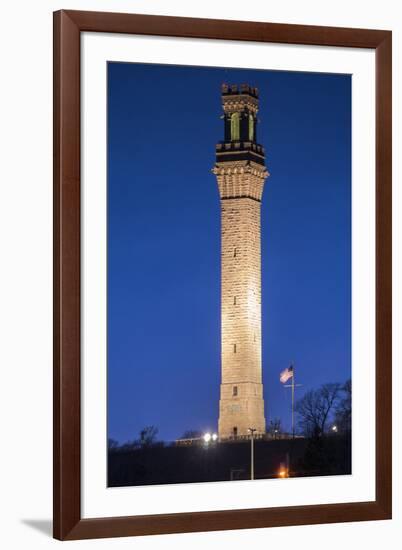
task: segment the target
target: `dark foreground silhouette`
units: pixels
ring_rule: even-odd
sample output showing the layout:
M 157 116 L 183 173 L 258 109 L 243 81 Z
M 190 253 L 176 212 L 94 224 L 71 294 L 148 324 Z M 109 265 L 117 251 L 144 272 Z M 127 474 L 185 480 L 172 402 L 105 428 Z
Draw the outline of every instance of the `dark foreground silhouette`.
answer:
M 109 450 L 108 459 L 108 487 L 143 485 L 221 481 L 250 479 L 250 441 L 213 442 L 209 445 L 199 442 L 187 446 L 156 444 L 133 449 L 114 448 Z M 278 478 L 284 475 L 288 477 L 342 475 L 351 474 L 351 446 L 350 433 L 309 439 L 259 440 L 254 441 L 254 479 Z

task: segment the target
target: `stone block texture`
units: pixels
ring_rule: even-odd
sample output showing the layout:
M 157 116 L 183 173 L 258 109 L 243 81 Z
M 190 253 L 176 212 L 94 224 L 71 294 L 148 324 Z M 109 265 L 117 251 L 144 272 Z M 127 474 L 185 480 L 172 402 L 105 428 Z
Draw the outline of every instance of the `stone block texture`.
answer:
M 249 428 L 254 428 L 259 433 L 265 433 L 265 424 L 262 376 L 261 339 L 261 255 L 260 220 L 261 200 L 264 182 L 267 175 L 265 168 L 257 165 L 234 162 L 224 162 L 222 167 L 218 162 L 215 168 L 221 199 L 221 383 L 219 411 L 219 437 L 224 438 L 249 434 Z

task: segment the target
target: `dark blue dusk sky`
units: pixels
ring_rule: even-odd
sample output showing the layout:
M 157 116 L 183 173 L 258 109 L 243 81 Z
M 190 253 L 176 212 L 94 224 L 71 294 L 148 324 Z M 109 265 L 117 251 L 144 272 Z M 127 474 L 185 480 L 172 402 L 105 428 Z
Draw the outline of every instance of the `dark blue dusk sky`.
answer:
M 108 81 L 108 435 L 121 442 L 137 438 L 142 426 L 157 425 L 160 439 L 176 439 L 187 429 L 217 430 L 220 373 L 220 204 L 215 176 L 211 172 L 215 159 L 215 143 L 224 138 L 220 92 L 221 83 L 248 83 L 260 89 L 258 141 L 265 147 L 267 167 L 271 175 L 266 182 L 262 204 L 262 308 L 263 376 L 266 420 L 280 416 L 286 429 L 290 429 L 290 393 L 279 383 L 279 373 L 294 360 L 297 382 L 303 383 L 298 395 L 325 382 L 344 382 L 351 373 L 351 77 L 347 75 L 109 63 Z

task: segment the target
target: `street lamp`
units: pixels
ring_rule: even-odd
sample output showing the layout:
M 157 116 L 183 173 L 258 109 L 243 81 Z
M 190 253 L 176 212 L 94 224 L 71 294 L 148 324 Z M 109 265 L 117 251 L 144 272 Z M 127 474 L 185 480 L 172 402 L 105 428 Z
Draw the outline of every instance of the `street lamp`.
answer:
M 215 433 L 210 433 L 208 432 L 203 435 L 203 439 L 206 444 L 208 444 L 212 441 L 213 442 L 217 441 L 218 437 L 219 436 Z
M 251 437 L 251 441 L 250 439 L 251 445 L 251 466 L 250 470 L 251 474 L 250 476 L 251 480 L 254 480 L 254 432 L 257 430 L 254 428 L 248 428 L 249 433 L 250 431 Z
M 338 427 L 335 425 L 332 426 L 332 431 L 335 433 L 339 432 L 338 431 Z

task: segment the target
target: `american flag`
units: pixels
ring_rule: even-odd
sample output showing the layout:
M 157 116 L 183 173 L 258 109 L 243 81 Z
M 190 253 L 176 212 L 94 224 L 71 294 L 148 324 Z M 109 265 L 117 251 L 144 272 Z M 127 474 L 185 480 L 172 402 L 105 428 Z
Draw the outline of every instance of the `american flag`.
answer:
M 293 370 L 293 366 L 290 366 L 280 373 L 280 382 L 285 383 L 291 378 L 292 378 L 294 374 Z

